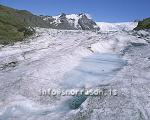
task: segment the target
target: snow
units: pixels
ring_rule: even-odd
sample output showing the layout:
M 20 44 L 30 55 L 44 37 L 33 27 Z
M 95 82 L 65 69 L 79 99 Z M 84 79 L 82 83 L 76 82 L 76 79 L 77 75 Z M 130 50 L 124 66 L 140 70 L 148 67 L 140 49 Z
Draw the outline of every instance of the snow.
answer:
M 72 25 L 76 28 L 80 28 L 82 27 L 78 24 L 78 20 L 84 15 L 86 15 L 88 19 L 92 19 L 90 15 L 86 13 L 87 14 L 80 14 L 82 15 L 76 14 L 66 14 L 67 21 L 71 23 L 71 25 Z M 52 16 L 55 20 L 52 22 L 55 23 L 56 25 L 60 23 L 61 23 L 60 18 L 61 15 L 56 15 L 58 16 Z M 47 17 L 45 18 L 43 19 L 46 20 L 47 20 L 51 17 Z M 97 27 L 96 25 L 95 27 Z
M 118 23 L 114 23 L 100 22 L 96 22 L 99 27 L 100 27 L 101 31 L 115 31 L 126 30 L 127 31 L 132 30 L 136 27 L 138 23 L 136 22 L 128 22 Z
M 69 14 L 71 15 L 66 15 L 66 18 L 72 23 L 74 23 L 75 28 L 78 28 L 79 24 L 78 23 L 79 17 L 80 19 L 79 15 L 75 14 Z
M 89 31 L 75 30 L 60 30 L 40 28 L 36 28 L 36 34 L 32 37 L 23 42 L 19 42 L 12 46 L 1 46 L 0 51 L 0 120 L 52 120 L 61 119 L 63 120 L 78 119 L 83 116 L 88 120 L 101 119 L 114 119 L 118 120 L 123 119 L 136 119 L 142 116 L 146 119 L 149 119 L 150 110 L 149 107 L 150 103 L 149 99 L 150 87 L 149 83 L 150 63 L 149 59 L 150 57 L 150 50 L 149 43 L 150 39 L 148 31 L 123 31 L 118 28 L 119 31 L 102 31 L 99 33 Z M 89 88 L 96 89 L 94 88 L 109 89 L 116 89 L 118 93 L 117 96 L 109 96 L 95 97 L 89 96 L 78 109 L 73 110 L 68 107 L 67 101 L 73 98 L 73 96 L 40 96 L 40 89 L 50 89 L 74 89 Z M 9 66 L 11 62 L 17 63 L 14 66 Z M 127 24 L 128 28 L 129 28 L 128 22 Z
M 61 87 L 62 85 L 65 89 L 78 88 L 91 88 L 98 85 L 103 81 L 111 79 L 116 73 L 116 71 L 120 70 L 125 64 L 125 61 L 124 61 L 118 56 L 114 54 L 102 54 L 96 53 L 92 55 L 84 58 L 80 61 L 79 65 L 72 70 L 68 72 L 65 74 L 63 79 L 61 82 Z

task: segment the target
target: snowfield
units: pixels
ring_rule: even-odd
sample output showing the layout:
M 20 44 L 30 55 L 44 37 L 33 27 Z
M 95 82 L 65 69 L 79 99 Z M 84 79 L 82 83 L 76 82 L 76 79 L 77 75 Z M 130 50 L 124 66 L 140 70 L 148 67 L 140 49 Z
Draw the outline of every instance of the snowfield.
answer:
M 115 23 L 100 22 L 97 22 L 97 25 L 100 27 L 101 31 L 120 31 L 124 30 L 127 31 L 132 30 L 136 27 L 134 26 L 137 26 L 138 22 L 129 22 Z
M 148 120 L 150 119 L 150 73 L 150 31 L 130 31 L 136 23 L 123 23 L 124 29 L 115 24 L 110 27 L 105 26 L 101 32 L 97 32 L 77 30 L 58 30 L 52 29 L 36 28 L 36 34 L 23 42 L 19 42 L 11 46 L 0 46 L 0 120 L 76 120 L 135 120 L 139 119 Z M 89 96 L 63 96 L 57 95 L 55 96 L 41 95 L 41 90 L 47 90 L 49 89 L 58 89 L 62 90 L 79 89 L 99 89 L 108 91 L 113 90 L 117 91 L 115 95 Z M 115 27 L 118 30 L 114 31 Z

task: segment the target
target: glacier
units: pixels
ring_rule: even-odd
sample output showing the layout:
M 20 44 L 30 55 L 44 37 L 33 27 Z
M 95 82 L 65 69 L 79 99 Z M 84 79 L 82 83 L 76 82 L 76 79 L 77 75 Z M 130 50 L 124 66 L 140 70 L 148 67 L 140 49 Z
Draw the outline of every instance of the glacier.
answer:
M 136 25 L 137 27 L 138 23 L 139 22 L 129 22 L 115 23 L 100 22 L 96 22 L 97 24 L 101 29 L 101 31 L 104 31 L 102 32 L 107 31 L 123 31 L 121 30 L 129 31 L 134 29 Z
M 150 52 L 148 52 L 150 49 L 150 31 L 131 31 L 136 25 L 136 23 L 121 23 L 108 25 L 101 23 L 103 26 L 99 32 L 78 30 L 61 30 L 41 28 L 36 28 L 36 34 L 22 42 L 18 42 L 13 45 L 1 46 L 0 47 L 0 120 L 76 120 L 128 120 L 135 120 L 139 119 L 150 120 L 150 102 L 149 97 L 150 89 L 150 85 L 149 81 L 150 77 Z M 68 101 L 74 100 L 74 96 L 40 96 L 40 89 L 50 89 L 74 89 L 91 88 L 95 89 L 97 88 L 109 90 L 110 89 L 114 89 L 117 91 L 117 95 L 113 96 L 86 96 L 88 97 L 80 102 L 82 102 L 78 108 L 74 109 L 69 108 Z

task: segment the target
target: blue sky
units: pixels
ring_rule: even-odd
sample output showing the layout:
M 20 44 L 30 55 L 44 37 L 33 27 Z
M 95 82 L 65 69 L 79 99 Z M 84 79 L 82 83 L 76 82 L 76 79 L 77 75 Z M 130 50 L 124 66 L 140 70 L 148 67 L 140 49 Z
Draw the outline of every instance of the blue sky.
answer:
M 81 12 L 90 14 L 94 20 L 98 21 L 113 22 L 121 22 L 132 21 L 136 19 L 142 19 L 148 17 L 150 17 L 150 0 L 0 0 L 0 4 L 8 6 L 19 9 L 23 9 L 28 10 L 35 14 L 40 15 L 40 14 L 47 15 L 58 15 L 58 14 L 63 12 L 68 14 L 73 13 L 81 13 Z

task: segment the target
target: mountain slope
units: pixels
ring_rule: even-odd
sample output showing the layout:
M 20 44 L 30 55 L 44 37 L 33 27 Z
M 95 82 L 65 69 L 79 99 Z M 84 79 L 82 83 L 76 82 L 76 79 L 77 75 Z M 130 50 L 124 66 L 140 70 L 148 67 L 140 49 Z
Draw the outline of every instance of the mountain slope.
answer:
M 33 29 L 29 29 L 29 27 L 47 27 L 48 25 L 49 24 L 44 21 L 38 16 L 34 15 L 31 13 L 25 10 L 18 10 L 1 5 L 0 6 L 0 44 L 7 44 L 12 43 L 16 41 L 19 41 L 30 35 L 34 33 Z
M 150 17 L 148 18 L 147 18 L 143 20 L 138 22 L 138 26 L 134 29 L 137 30 L 146 29 L 150 29 Z

